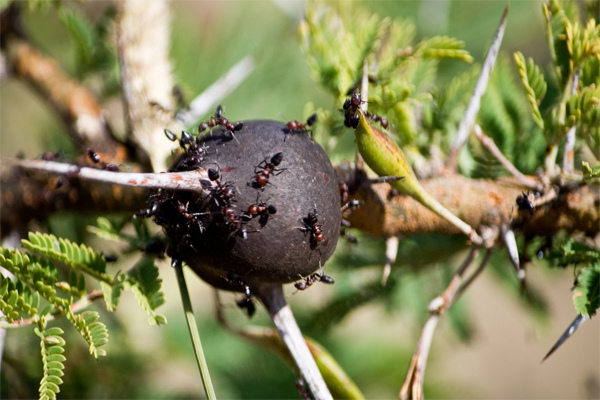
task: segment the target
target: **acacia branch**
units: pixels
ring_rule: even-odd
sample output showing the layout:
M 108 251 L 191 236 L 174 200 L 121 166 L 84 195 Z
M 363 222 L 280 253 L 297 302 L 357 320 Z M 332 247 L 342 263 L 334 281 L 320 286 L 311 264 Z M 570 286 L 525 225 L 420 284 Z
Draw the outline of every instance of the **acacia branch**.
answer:
M 563 187 L 562 192 L 546 203 L 541 204 L 532 211 L 520 211 L 516 205 L 516 199 L 527 188 L 510 179 L 500 179 L 495 181 L 482 179 L 471 179 L 458 175 L 447 175 L 421 181 L 424 189 L 467 223 L 479 231 L 488 226 L 500 226 L 503 222 L 510 221 L 513 229 L 532 235 L 549 236 L 563 229 L 570 232 L 581 231 L 589 235 L 597 235 L 600 222 L 600 212 L 598 208 L 600 195 L 597 186 L 579 186 L 569 189 Z M 364 206 L 357 208 L 347 218 L 354 228 L 384 237 L 429 233 L 450 234 L 460 234 L 459 230 L 424 207 L 408 196 L 398 195 L 394 196 L 388 184 L 372 185 L 365 179 L 359 179 L 354 185 L 353 198 L 364 202 Z
M 74 142 L 84 148 L 92 148 L 107 154 L 112 163 L 121 163 L 126 157 L 127 153 L 124 146 L 115 140 L 104 116 L 103 108 L 93 94 L 79 83 L 67 75 L 53 59 L 42 54 L 29 43 L 21 39 L 13 38 L 8 41 L 7 48 L 8 62 L 15 76 L 27 82 L 34 91 L 56 111 L 57 115 L 61 118 Z

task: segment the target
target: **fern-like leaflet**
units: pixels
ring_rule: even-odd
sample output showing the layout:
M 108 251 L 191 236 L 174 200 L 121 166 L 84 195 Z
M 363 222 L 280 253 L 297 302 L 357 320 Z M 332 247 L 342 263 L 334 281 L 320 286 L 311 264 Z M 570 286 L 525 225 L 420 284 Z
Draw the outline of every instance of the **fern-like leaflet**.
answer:
M 85 339 L 89 346 L 90 354 L 97 358 L 106 354 L 105 350 L 99 348 L 108 342 L 108 332 L 105 325 L 98 321 L 98 313 L 94 311 L 90 311 L 79 314 L 75 314 L 71 312 L 66 313 L 67 318 Z
M 93 251 L 90 247 L 73 243 L 66 239 L 60 238 L 50 234 L 36 233 L 29 232 L 29 240 L 22 240 L 22 244 L 30 250 L 53 258 L 68 265 L 73 268 L 86 273 L 101 281 L 108 282 L 112 282 L 112 277 L 105 273 L 106 267 L 106 262 L 102 254 Z
M 59 387 L 63 382 L 61 377 L 64 375 L 63 371 L 64 367 L 63 362 L 67 359 L 63 356 L 65 341 L 61 335 L 65 332 L 59 327 L 46 328 L 46 321 L 43 317 L 35 329 L 35 334 L 41 338 L 40 342 L 43 367 L 43 377 L 40 383 L 39 392 L 40 396 L 40 400 L 47 400 L 56 399 L 56 395 L 60 391 Z
M 544 128 L 544 122 L 540 111 L 539 106 L 545 95 L 547 88 L 547 84 L 541 71 L 538 66 L 536 66 L 531 58 L 526 61 L 524 55 L 520 52 L 514 52 L 514 58 L 520 78 L 533 114 L 533 118 L 536 124 L 543 130 Z
M 141 306 L 147 313 L 149 317 L 149 324 L 166 324 L 166 318 L 162 315 L 156 313 L 155 310 L 164 303 L 164 295 L 161 289 L 161 284 L 162 280 L 159 277 L 158 269 L 154 264 L 154 259 L 144 256 L 128 274 L 125 283 L 129 289 L 133 292 Z

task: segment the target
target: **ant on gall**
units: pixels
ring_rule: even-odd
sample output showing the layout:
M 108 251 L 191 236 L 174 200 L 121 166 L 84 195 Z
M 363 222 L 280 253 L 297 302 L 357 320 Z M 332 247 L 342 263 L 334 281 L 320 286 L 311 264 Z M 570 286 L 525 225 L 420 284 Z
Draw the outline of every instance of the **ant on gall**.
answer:
M 252 184 L 253 187 L 258 188 L 263 188 L 269 181 L 270 176 L 273 175 L 277 176 L 286 169 L 278 169 L 277 167 L 281 164 L 283 157 L 283 153 L 279 152 L 271 157 L 270 161 L 264 160 L 257 166 L 255 168 L 255 178 Z
M 212 128 L 218 126 L 222 126 L 228 131 L 231 136 L 231 138 L 235 139 L 234 132 L 238 132 L 242 130 L 244 126 L 244 124 L 240 122 L 236 124 L 231 123 L 228 119 L 224 117 L 224 112 L 223 108 L 220 104 L 215 111 L 214 115 L 206 121 L 199 124 L 198 128 L 199 134 L 207 129 Z
M 313 285 L 316 281 L 320 281 L 326 284 L 334 284 L 334 279 L 329 276 L 322 273 L 314 273 L 300 281 L 295 283 L 294 286 L 299 290 L 304 290 Z
M 312 211 L 314 212 L 309 212 L 307 217 L 303 219 L 304 227 L 298 229 L 306 234 L 307 233 L 311 233 L 311 246 L 315 247 L 324 240 L 324 235 L 322 229 L 322 225 L 318 223 L 318 214 L 316 208 Z
M 304 124 L 300 122 L 295 120 L 291 121 L 286 124 L 286 133 L 293 133 L 310 132 L 309 127 L 315 123 L 317 119 L 317 113 L 313 113 L 307 120 Z

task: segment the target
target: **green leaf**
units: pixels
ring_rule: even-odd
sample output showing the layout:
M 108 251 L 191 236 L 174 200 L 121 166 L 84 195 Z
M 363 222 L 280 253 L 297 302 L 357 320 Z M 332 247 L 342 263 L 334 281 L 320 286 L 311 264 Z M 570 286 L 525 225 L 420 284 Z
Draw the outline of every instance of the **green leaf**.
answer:
M 28 249 L 36 252 L 66 264 L 75 269 L 86 273 L 101 281 L 112 282 L 112 277 L 105 273 L 106 267 L 106 262 L 102 254 L 85 245 L 81 245 L 73 243 L 66 239 L 59 239 L 55 236 L 50 234 L 37 233 L 29 232 L 29 240 L 22 240 L 23 245 Z
M 120 274 L 113 284 L 104 282 L 100 282 L 101 288 L 103 293 L 104 299 L 107 309 L 107 311 L 114 312 L 119 303 L 120 299 L 124 286 L 124 276 Z
M 79 74 L 83 72 L 89 67 L 97 46 L 97 37 L 93 26 L 87 19 L 76 10 L 66 7 L 61 7 L 59 11 L 59 17 L 67 29 L 75 44 L 77 65 Z
M 415 52 L 416 55 L 420 55 L 425 58 L 436 58 L 440 59 L 445 58 L 460 60 L 471 63 L 473 60 L 472 56 L 464 48 L 464 42 L 447 36 L 437 36 L 424 41 L 423 41 L 417 45 Z
M 97 321 L 99 314 L 93 311 L 89 311 L 79 314 L 73 314 L 71 311 L 66 314 L 67 318 L 78 331 L 86 341 L 88 344 L 90 353 L 96 358 L 105 354 L 104 350 L 97 349 L 107 343 L 108 339 L 108 332 L 105 325 L 102 323 Z
M 533 114 L 533 118 L 536 124 L 543 130 L 544 128 L 544 121 L 539 110 L 539 106 L 545 95 L 547 88 L 547 84 L 541 71 L 534 63 L 531 57 L 526 63 L 524 55 L 520 52 L 514 52 L 514 58 L 521 81 L 528 101 Z
M 42 318 L 38 327 L 34 330 L 41 339 L 40 343 L 43 366 L 43 377 L 40 382 L 39 390 L 40 398 L 55 399 L 57 394 L 60 390 L 59 385 L 62 384 L 62 379 L 63 373 L 65 357 L 61 354 L 64 350 L 65 340 L 60 336 L 65 332 L 60 328 L 56 327 L 45 329 L 46 320 Z
M 580 314 L 586 317 L 590 317 L 596 314 L 596 312 L 600 306 L 600 262 L 597 262 L 582 269 L 577 279 L 577 285 L 573 296 L 573 300 L 576 311 Z
M 568 238 L 561 240 L 562 239 L 557 240 L 552 249 L 547 252 L 546 257 L 553 265 L 560 267 L 566 267 L 571 265 L 584 264 L 592 264 L 600 261 L 600 250 L 592 247 L 586 244 L 573 239 Z
M 154 264 L 154 260 L 149 257 L 143 257 L 128 274 L 126 282 L 129 288 L 137 298 L 139 303 L 150 317 L 149 322 L 152 324 L 162 324 L 166 322 L 166 318 L 156 313 L 155 310 L 165 302 L 163 293 L 161 289 L 162 281 L 159 277 L 159 273 L 158 269 Z
M 582 166 L 583 178 L 584 182 L 591 183 L 597 183 L 600 179 L 600 163 L 597 163 L 592 169 L 590 166 L 586 161 L 582 161 Z

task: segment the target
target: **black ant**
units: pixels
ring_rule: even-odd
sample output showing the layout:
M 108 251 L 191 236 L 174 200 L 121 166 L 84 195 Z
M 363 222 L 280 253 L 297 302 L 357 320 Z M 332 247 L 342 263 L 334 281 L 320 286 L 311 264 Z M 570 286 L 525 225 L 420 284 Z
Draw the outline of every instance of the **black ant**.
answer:
M 523 192 L 522 193 L 522 194 L 517 197 L 516 202 L 518 209 L 524 211 L 529 211 L 533 215 L 534 205 L 530 198 L 531 193 L 528 191 L 527 193 Z
M 87 149 L 87 154 L 90 160 L 95 164 L 99 164 L 101 168 L 101 169 L 106 170 L 112 172 L 119 172 L 119 168 L 115 164 L 111 164 L 101 161 L 101 159 L 99 155 L 91 149 Z
M 364 101 L 362 99 L 360 93 L 357 91 L 352 94 L 352 96 L 346 100 L 343 106 L 343 110 L 345 114 L 344 125 L 347 127 L 357 128 L 359 121 L 359 113 L 358 115 L 359 108 Z
M 179 142 L 180 147 L 186 152 L 186 156 L 182 157 L 177 164 L 169 170 L 170 172 L 179 171 L 188 171 L 198 169 L 204 160 L 204 156 L 209 148 L 204 145 L 200 139 L 200 136 L 194 141 L 193 135 L 186 131 L 182 131 L 181 138 Z M 177 140 L 177 136 L 166 128 L 164 131 L 167 138 L 173 142 Z
M 315 282 L 320 281 L 327 284 L 334 284 L 333 278 L 322 273 L 313 273 L 307 277 L 303 280 L 295 283 L 294 286 L 299 290 L 304 290 L 313 285 Z
M 265 186 L 269 181 L 269 177 L 273 175 L 277 176 L 286 169 L 277 169 L 276 167 L 279 166 L 283 158 L 283 153 L 279 152 L 271 157 L 270 162 L 266 159 L 262 161 L 259 165 L 255 167 L 255 178 L 253 182 L 253 187 L 257 188 L 261 188 Z
M 236 301 L 237 306 L 241 308 L 245 308 L 248 315 L 248 317 L 252 317 L 256 310 L 254 303 L 251 298 L 252 294 L 250 288 L 241 277 L 237 277 L 229 273 L 225 279 L 226 281 L 235 284 L 237 284 L 243 287 L 245 297 Z
M 358 114 L 359 108 L 361 104 L 367 102 L 362 100 L 360 93 L 357 91 L 355 91 L 350 98 L 346 99 L 346 100 L 343 106 L 343 110 L 345 114 L 344 125 L 347 127 L 357 128 L 360 119 Z M 384 129 L 386 129 L 390 126 L 388 120 L 381 116 L 376 114 L 373 114 L 368 111 L 365 112 L 366 117 L 376 122 L 379 122 Z
M 100 156 L 92 150 L 88 148 L 87 152 L 88 156 L 93 163 L 96 164 L 100 163 Z
M 303 219 L 304 227 L 298 229 L 306 234 L 310 232 L 311 236 L 311 243 L 313 247 L 317 245 L 324 240 L 324 236 L 321 224 L 317 224 L 318 220 L 318 215 L 316 207 L 313 212 L 309 212 L 307 217 Z
M 61 187 L 67 182 L 71 179 L 77 177 L 80 172 L 81 168 L 81 167 L 77 165 L 73 165 L 71 169 L 62 176 L 60 176 L 57 180 L 55 184 L 55 189 L 57 189 Z
M 307 120 L 304 124 L 300 122 L 295 120 L 291 121 L 286 124 L 287 129 L 285 133 L 305 132 L 309 132 L 309 127 L 313 125 L 316 122 L 317 118 L 317 113 L 313 113 Z
M 219 170 L 215 169 L 208 169 L 208 178 L 218 186 L 212 190 L 213 197 L 219 205 L 229 205 L 235 196 L 235 190 L 229 186 L 229 182 L 224 184 L 220 180 L 221 175 Z

